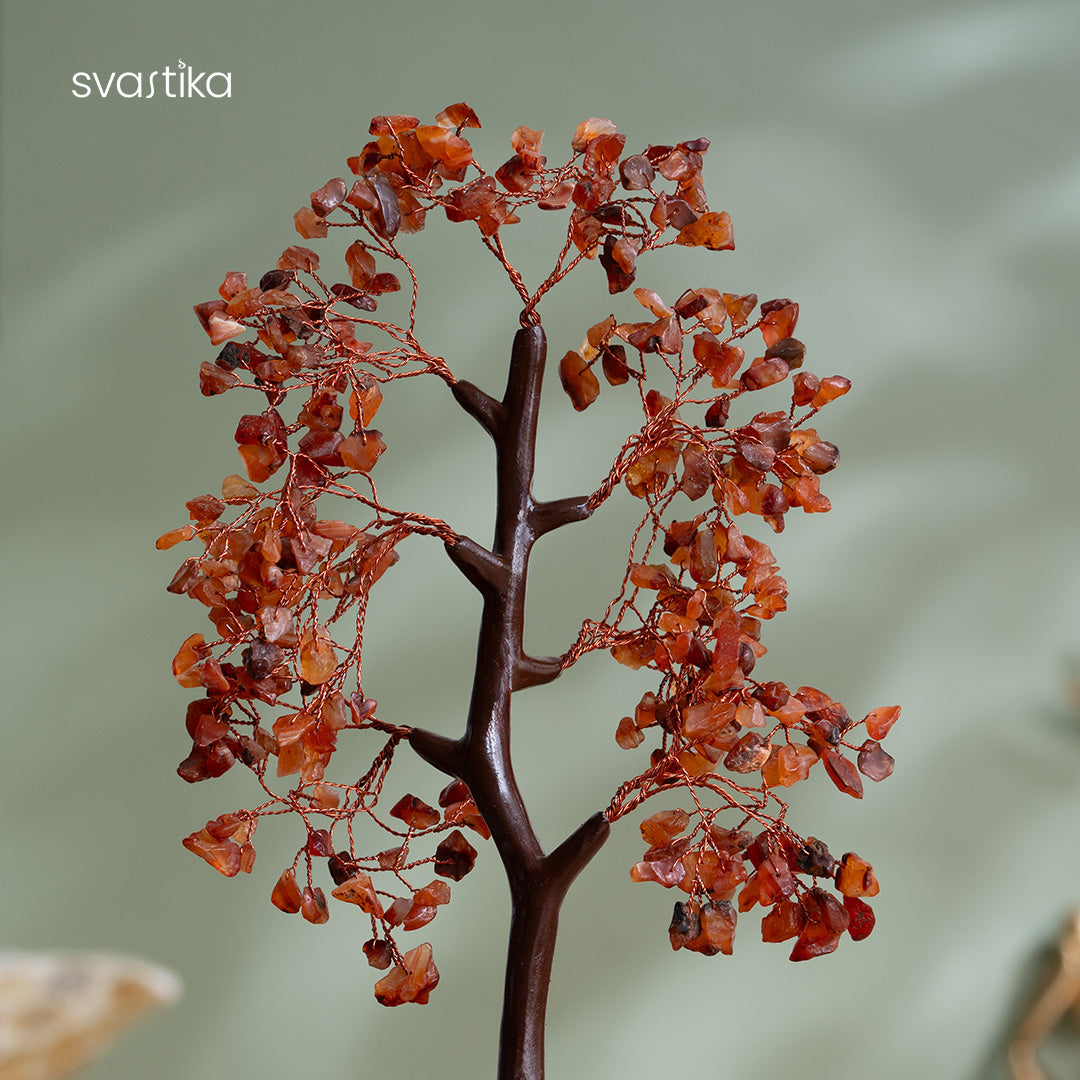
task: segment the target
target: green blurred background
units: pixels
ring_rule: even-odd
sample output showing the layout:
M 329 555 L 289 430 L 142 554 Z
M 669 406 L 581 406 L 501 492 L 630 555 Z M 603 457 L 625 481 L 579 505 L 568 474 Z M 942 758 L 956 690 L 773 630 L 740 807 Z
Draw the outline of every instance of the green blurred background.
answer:
M 543 127 L 552 161 L 584 116 L 611 116 L 634 147 L 707 135 L 710 203 L 733 214 L 737 252 L 667 251 L 643 263 L 637 282 L 672 296 L 690 283 L 799 299 L 810 371 L 848 374 L 855 386 L 817 425 L 844 453 L 824 486 L 835 507 L 826 517 L 796 516 L 774 546 L 791 588 L 789 612 L 767 627 L 767 677 L 822 686 L 856 713 L 900 701 L 905 716 L 889 739 L 897 774 L 855 805 L 819 776 L 792 809 L 794 827 L 871 858 L 882 883 L 876 934 L 812 964 L 793 965 L 745 919 L 733 958 L 672 954 L 665 938 L 673 894 L 627 880 L 642 844 L 626 820 L 568 898 L 554 979 L 548 1036 L 550 1078 L 667 1076 L 984 1079 L 1001 1075 L 1000 1046 L 1068 909 L 1080 904 L 1080 717 L 1071 680 L 1080 654 L 1075 329 L 1080 267 L 1080 7 L 1073 3 L 865 0 L 627 3 L 364 4 L 56 2 L 2 4 L 2 106 L 3 723 L 0 727 L 0 943 L 14 947 L 115 949 L 158 959 L 182 973 L 188 993 L 86 1073 L 87 1080 L 209 1080 L 316 1075 L 461 1080 L 492 1076 L 508 906 L 500 866 L 489 847 L 430 930 L 444 982 L 426 1009 L 381 1010 L 348 911 L 317 928 L 274 911 L 267 894 L 298 840 L 290 823 L 267 824 L 253 877 L 229 882 L 181 849 L 179 839 L 219 813 L 256 800 L 248 773 L 189 788 L 172 771 L 185 753 L 183 692 L 168 674 L 178 642 L 206 625 L 201 608 L 163 591 L 184 549 L 157 553 L 153 539 L 186 520 L 183 503 L 239 468 L 231 435 L 243 400 L 198 396 L 197 365 L 214 354 L 190 312 L 234 268 L 259 276 L 294 237 L 290 215 L 364 143 L 370 116 L 391 111 L 430 117 L 449 102 L 469 101 L 485 125 L 472 142 L 489 168 L 505 159 L 513 126 Z M 367 672 L 384 719 L 456 730 L 464 717 L 478 603 L 434 542 L 411 540 L 372 604 Z M 553 843 L 604 803 L 631 767 L 611 736 L 646 684 L 597 654 L 555 684 L 517 699 L 515 754 L 541 837 Z M 438 386 L 415 381 L 389 393 L 380 422 L 392 449 L 380 465 L 382 495 L 486 539 L 493 500 L 489 446 Z M 407 246 L 422 276 L 421 329 L 457 372 L 496 390 L 515 321 L 514 297 L 468 227 L 433 219 Z M 592 523 L 556 534 L 538 548 L 530 606 L 532 651 L 563 651 L 585 616 L 600 614 L 621 573 L 630 499 L 618 499 Z M 596 486 L 632 417 L 612 392 L 584 416 L 570 410 L 550 370 L 537 489 L 549 498 Z M 230 100 L 74 98 L 72 73 L 159 70 L 178 61 L 233 74 Z M 612 307 L 598 270 L 589 266 L 542 308 L 556 358 Z M 441 782 L 402 756 L 388 789 L 433 798 Z M 523 225 L 508 235 L 528 272 L 549 257 L 552 237 Z M 1065 1043 L 1054 1048 L 1064 1076 L 1078 1064 Z

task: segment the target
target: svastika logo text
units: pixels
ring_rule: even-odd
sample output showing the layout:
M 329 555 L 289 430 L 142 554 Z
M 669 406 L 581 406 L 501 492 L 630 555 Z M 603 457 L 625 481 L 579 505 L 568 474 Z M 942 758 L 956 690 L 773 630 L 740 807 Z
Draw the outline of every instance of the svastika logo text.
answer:
M 79 98 L 99 97 L 103 99 L 113 96 L 127 99 L 138 98 L 148 100 L 156 95 L 178 99 L 211 98 L 231 98 L 231 72 L 210 72 L 198 71 L 181 59 L 175 71 L 168 66 L 159 71 L 144 72 L 126 71 L 118 73 L 78 72 L 72 76 L 72 95 Z

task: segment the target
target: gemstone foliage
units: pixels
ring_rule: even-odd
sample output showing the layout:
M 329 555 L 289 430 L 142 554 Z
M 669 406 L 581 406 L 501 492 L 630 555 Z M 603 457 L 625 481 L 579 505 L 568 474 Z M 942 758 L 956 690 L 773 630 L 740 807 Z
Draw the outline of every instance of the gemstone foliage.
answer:
M 591 650 L 606 649 L 620 665 L 656 672 L 656 683 L 614 727 L 617 745 L 633 754 L 635 774 L 610 795 L 605 815 L 612 823 L 657 794 L 671 793 L 688 808 L 664 808 L 640 823 L 646 851 L 629 876 L 681 892 L 668 930 L 673 949 L 730 954 L 739 916 L 759 907 L 764 941 L 791 941 L 793 961 L 831 953 L 845 933 L 857 941 L 872 932 L 878 883 L 870 864 L 851 851 L 835 858 L 822 840 L 798 835 L 788 823 L 783 791 L 819 770 L 841 794 L 861 800 L 864 781 L 888 778 L 894 761 L 881 745 L 900 708 L 878 707 L 857 722 L 825 691 L 757 678 L 763 623 L 785 610 L 788 587 L 768 545 L 736 523 L 756 519 L 780 533 L 793 509 L 809 514 L 830 510 L 820 479 L 837 465 L 838 451 L 815 427 L 818 411 L 849 391 L 848 379 L 806 371 L 796 302 L 696 284 L 667 299 L 637 282 L 643 254 L 671 245 L 722 251 L 735 247 L 730 216 L 709 208 L 700 172 L 710 142 L 703 138 L 631 152 L 612 121 L 590 117 L 576 127 L 565 164 L 548 166 L 539 129 L 515 128 L 509 158 L 490 174 L 476 162 L 466 132 L 481 125 L 471 107 L 457 103 L 426 124 L 411 116 L 377 116 L 368 143 L 293 216 L 299 239 L 255 279 L 234 270 L 194 313 L 219 353 L 199 370 L 204 396 L 244 390 L 250 403 L 234 430 L 239 470 L 186 505 L 191 522 L 164 534 L 156 545 L 197 544 L 167 588 L 202 604 L 212 629 L 186 638 L 172 662 L 177 681 L 200 694 L 186 709 L 190 751 L 177 771 L 189 783 L 221 776 L 239 763 L 253 773 L 262 801 L 207 822 L 183 844 L 225 876 L 253 871 L 257 826 L 277 814 L 299 819 L 301 841 L 293 861 L 266 881 L 274 906 L 319 924 L 338 909 L 365 920 L 378 1002 L 424 1004 L 439 980 L 430 944 L 399 945 L 399 937 L 428 925 L 472 866 L 491 833 L 467 785 L 458 779 L 421 797 L 387 785 L 393 758 L 411 729 L 382 717 L 368 692 L 362 654 L 368 598 L 410 535 L 434 536 L 451 549 L 465 541 L 448 523 L 384 503 L 376 484 L 381 456 L 394 450 L 375 425 L 381 402 L 397 379 L 430 375 L 465 393 L 446 361 L 417 337 L 419 282 L 402 250 L 433 214 L 469 227 L 505 270 L 525 327 L 539 326 L 542 298 L 579 266 L 594 264 L 618 307 L 564 341 L 557 376 L 573 410 L 586 411 L 603 391 L 640 404 L 640 426 L 615 452 L 577 516 L 586 517 L 615 494 L 640 501 L 642 518 L 612 579 L 614 598 L 600 618 L 586 620 L 576 641 L 529 684 L 551 679 Z M 551 273 L 533 289 L 526 285 L 504 247 L 523 212 L 550 214 L 558 244 Z M 329 264 L 310 246 L 344 228 L 348 247 Z M 349 740 L 349 771 L 336 770 L 335 752 Z

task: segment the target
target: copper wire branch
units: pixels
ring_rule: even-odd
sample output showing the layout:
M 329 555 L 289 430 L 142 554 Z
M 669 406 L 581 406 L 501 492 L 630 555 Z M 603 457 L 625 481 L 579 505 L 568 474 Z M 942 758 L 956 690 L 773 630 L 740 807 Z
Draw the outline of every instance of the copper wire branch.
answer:
M 561 658 L 531 658 L 522 651 L 528 564 L 532 545 L 543 533 L 590 516 L 587 496 L 540 503 L 532 497 L 537 421 L 546 352 L 545 334 L 538 324 L 516 332 L 505 395 L 499 402 L 469 383 L 458 382 L 451 388 L 457 401 L 492 437 L 496 447 L 497 505 L 494 542 L 490 551 L 468 538 L 446 546 L 450 558 L 484 598 L 472 694 L 465 734 L 457 741 L 416 728 L 409 735 L 410 744 L 425 761 L 466 783 L 486 822 L 506 870 L 513 902 L 497 1080 L 542 1080 L 544 1073 L 544 1028 L 548 990 L 560 908 L 569 885 L 605 842 L 610 827 L 602 812 L 592 816 L 548 855 L 544 852 L 532 826 L 513 772 L 510 749 L 510 705 L 512 692 L 556 679 L 564 666 Z

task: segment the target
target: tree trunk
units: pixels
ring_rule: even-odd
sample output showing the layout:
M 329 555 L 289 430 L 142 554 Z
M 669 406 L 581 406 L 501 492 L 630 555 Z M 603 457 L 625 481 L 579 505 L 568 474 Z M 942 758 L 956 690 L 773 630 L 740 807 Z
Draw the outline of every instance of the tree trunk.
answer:
M 515 898 L 510 931 L 499 1053 L 498 1080 L 544 1080 L 544 1043 L 547 1000 L 562 897 L 548 890 L 529 897 Z
M 532 497 L 536 428 L 547 345 L 539 325 L 524 327 L 515 335 L 505 396 L 499 402 L 467 382 L 453 385 L 455 399 L 493 436 L 497 461 L 497 510 L 492 550 L 464 538 L 447 548 L 449 556 L 484 597 L 473 686 L 465 735 L 456 741 L 414 728 L 409 741 L 421 757 L 467 784 L 506 868 L 513 903 L 497 1080 L 543 1080 L 545 1014 L 560 908 L 570 883 L 606 840 L 609 824 L 602 813 L 595 814 L 549 855 L 545 855 L 531 824 L 514 776 L 510 753 L 510 708 L 512 692 L 555 679 L 563 670 L 559 658 L 531 658 L 522 651 L 528 566 L 532 545 L 542 534 L 590 515 L 585 496 L 538 504 Z

